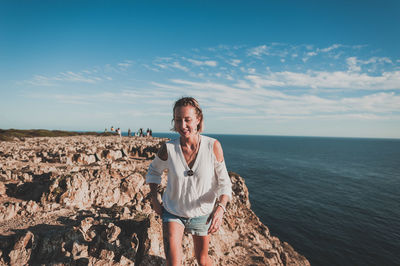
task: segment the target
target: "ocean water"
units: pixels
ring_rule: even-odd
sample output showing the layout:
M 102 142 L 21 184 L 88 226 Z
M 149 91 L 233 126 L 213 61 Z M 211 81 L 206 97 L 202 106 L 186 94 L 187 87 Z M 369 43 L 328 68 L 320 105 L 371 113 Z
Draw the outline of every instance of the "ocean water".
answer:
M 312 265 L 400 265 L 400 140 L 380 139 L 262 136 L 228 135 L 209 135 L 221 141 L 228 170 L 239 173 L 244 178 L 249 191 L 253 211 L 270 230 L 272 234 L 289 243 L 309 260 Z M 157 136 L 174 138 L 178 135 L 166 134 L 152 134 Z

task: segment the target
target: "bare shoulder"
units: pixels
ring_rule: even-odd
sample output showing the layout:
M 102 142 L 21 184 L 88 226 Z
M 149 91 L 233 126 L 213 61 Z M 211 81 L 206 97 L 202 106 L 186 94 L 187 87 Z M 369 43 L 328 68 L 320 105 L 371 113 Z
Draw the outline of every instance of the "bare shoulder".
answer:
M 164 161 L 165 161 L 169 158 L 168 157 L 167 149 L 165 141 L 161 146 L 160 149 L 159 149 L 157 154 L 160 159 Z
M 216 158 L 218 162 L 222 162 L 224 160 L 223 151 L 222 147 L 219 141 L 217 140 L 215 140 L 213 147 L 213 151 Z

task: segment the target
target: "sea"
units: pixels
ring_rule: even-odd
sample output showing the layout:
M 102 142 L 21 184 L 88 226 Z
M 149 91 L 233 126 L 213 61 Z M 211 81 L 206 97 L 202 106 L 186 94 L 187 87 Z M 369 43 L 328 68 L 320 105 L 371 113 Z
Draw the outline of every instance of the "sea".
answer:
M 327 137 L 256 136 L 252 135 L 218 135 L 204 134 L 218 139 L 222 145 L 227 169 L 242 175 L 249 190 L 252 209 L 260 219 L 270 230 L 271 234 L 288 243 L 297 251 L 308 259 L 312 265 L 400 265 L 400 139 L 335 138 Z M 171 133 L 154 133 L 153 136 L 175 138 L 179 136 Z

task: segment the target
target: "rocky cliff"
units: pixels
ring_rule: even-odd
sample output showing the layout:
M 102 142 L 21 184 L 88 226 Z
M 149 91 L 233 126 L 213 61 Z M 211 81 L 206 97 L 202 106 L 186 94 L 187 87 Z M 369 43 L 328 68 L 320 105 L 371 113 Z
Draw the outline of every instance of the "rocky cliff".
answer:
M 162 228 L 160 218 L 151 211 L 149 189 L 144 178 L 148 166 L 164 139 L 154 138 L 130 138 L 87 136 L 49 138 L 45 137 L 0 142 L 0 265 L 165 265 L 162 238 Z M 250 208 L 249 195 L 243 178 L 234 173 L 230 173 L 233 185 L 234 197 L 224 218 L 224 224 L 220 231 L 212 236 L 209 253 L 215 265 L 309 265 L 308 261 L 288 244 L 270 235 L 268 228 L 262 224 Z M 196 265 L 191 238 L 185 235 L 183 243 L 184 253 L 184 265 Z

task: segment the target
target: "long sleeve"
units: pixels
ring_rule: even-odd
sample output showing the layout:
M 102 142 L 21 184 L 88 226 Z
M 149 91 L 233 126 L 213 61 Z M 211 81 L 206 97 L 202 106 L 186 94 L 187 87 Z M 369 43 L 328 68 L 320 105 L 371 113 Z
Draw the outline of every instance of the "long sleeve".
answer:
M 150 165 L 148 171 L 146 175 L 146 183 L 153 183 L 160 184 L 161 182 L 162 177 L 161 177 L 164 170 L 168 168 L 168 163 L 169 162 L 161 160 L 156 154 L 156 156 Z
M 231 201 L 232 197 L 232 186 L 231 182 L 226 166 L 225 161 L 219 162 L 218 162 L 215 157 L 214 165 L 215 173 L 217 180 L 218 187 L 217 188 L 217 195 L 218 199 L 221 195 L 227 195 Z

